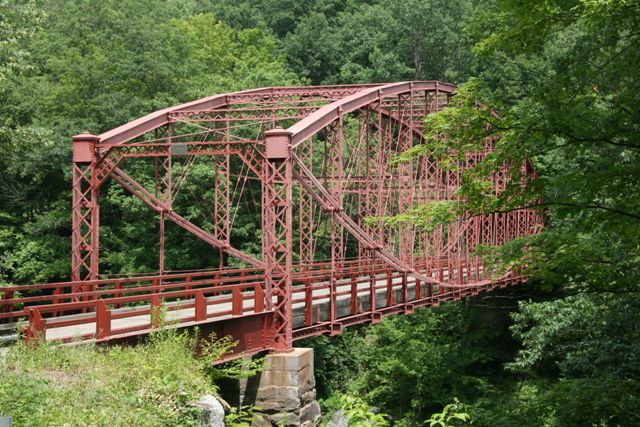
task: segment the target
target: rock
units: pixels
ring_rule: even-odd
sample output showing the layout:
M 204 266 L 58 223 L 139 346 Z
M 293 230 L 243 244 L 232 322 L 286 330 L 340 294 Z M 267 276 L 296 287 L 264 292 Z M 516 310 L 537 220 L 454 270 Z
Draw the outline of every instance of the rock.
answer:
M 215 396 L 215 397 L 222 406 L 224 410 L 225 413 L 230 413 L 231 409 L 231 405 L 225 400 L 221 397 L 219 396 Z
M 251 427 L 272 427 L 272 424 L 269 418 L 265 415 L 258 413 L 254 415 L 254 418 L 252 422 Z
M 303 393 L 300 399 L 301 403 L 301 405 L 305 405 L 316 400 L 316 392 L 314 388 L 313 390 Z
M 294 413 L 288 412 L 284 412 L 275 414 L 268 416 L 273 426 L 294 427 L 299 427 L 301 423 L 300 424 L 300 419 L 298 415 Z
M 321 414 L 321 410 L 320 406 L 318 402 L 315 400 L 300 409 L 300 420 L 303 422 L 310 422 L 315 423 L 319 419 Z
M 224 417 L 225 419 L 225 411 L 223 406 L 215 396 L 209 395 L 203 395 L 199 401 L 193 403 L 193 406 L 203 409 L 203 412 L 201 420 L 201 425 L 204 427 L 225 427 Z
M 256 401 L 256 406 L 258 407 L 264 412 L 272 413 L 277 412 L 294 412 L 298 410 L 300 406 L 299 390 L 298 387 L 292 386 L 268 386 L 266 387 L 261 387 L 258 391 Z
M 306 348 L 294 348 L 291 352 L 273 353 L 266 356 L 263 368 L 257 375 L 227 384 L 222 389 L 234 405 L 253 405 L 257 419 L 252 422 L 252 427 L 312 427 L 318 424 L 321 409 L 316 400 L 315 381 L 313 367 L 313 350 Z
M 333 415 L 331 419 L 327 424 L 326 427 L 348 427 L 349 421 L 345 414 L 343 410 L 337 410 Z

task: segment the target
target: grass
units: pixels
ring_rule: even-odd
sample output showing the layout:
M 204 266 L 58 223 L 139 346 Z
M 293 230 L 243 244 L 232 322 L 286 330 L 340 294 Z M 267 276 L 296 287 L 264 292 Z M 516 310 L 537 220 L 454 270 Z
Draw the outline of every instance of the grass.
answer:
M 132 347 L 117 346 L 106 348 L 89 345 L 58 347 L 46 344 L 33 345 L 17 344 L 11 348 L 5 359 L 0 362 L 0 416 L 12 416 L 15 426 L 180 426 L 199 425 L 201 411 L 188 404 L 204 394 L 215 394 L 216 390 L 211 380 L 210 361 L 223 351 L 224 345 L 210 345 L 206 356 L 196 358 L 196 332 L 155 332 L 147 343 Z

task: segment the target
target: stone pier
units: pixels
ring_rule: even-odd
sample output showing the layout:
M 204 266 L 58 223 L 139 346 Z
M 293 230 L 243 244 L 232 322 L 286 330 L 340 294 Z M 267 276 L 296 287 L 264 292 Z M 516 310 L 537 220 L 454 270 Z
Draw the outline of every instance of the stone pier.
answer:
M 254 405 L 260 417 L 253 425 L 257 427 L 282 426 L 296 426 L 309 427 L 317 425 L 320 417 L 320 407 L 316 400 L 313 353 L 313 348 L 295 348 L 292 352 L 271 354 L 266 356 L 263 370 L 253 377 L 231 382 L 227 382 L 222 385 L 221 393 L 230 404 L 235 406 Z

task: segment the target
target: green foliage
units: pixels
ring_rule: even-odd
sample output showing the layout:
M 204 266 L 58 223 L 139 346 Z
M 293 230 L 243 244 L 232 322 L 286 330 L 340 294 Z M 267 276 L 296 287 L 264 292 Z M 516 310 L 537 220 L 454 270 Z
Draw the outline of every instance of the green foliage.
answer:
M 457 80 L 466 70 L 470 57 L 464 47 L 466 41 L 459 31 L 471 9 L 471 2 L 419 1 L 399 2 L 353 2 L 351 7 L 333 17 L 318 13 L 306 15 L 285 39 L 284 49 L 294 70 L 310 77 L 313 82 L 325 82 L 329 83 L 389 81 L 408 79 L 442 79 Z M 316 34 L 321 30 L 329 36 L 319 41 Z M 306 57 L 314 58 L 313 62 L 306 64 Z M 438 58 L 434 60 L 436 51 Z
M 232 427 L 249 427 L 253 424 L 251 423 L 256 419 L 256 415 L 254 413 L 256 407 L 250 406 L 243 406 L 240 408 L 235 407 L 231 408 L 230 413 L 225 416 L 225 425 Z
M 467 152 L 477 149 L 490 136 L 499 135 L 496 151 L 476 167 L 466 172 L 459 193 L 465 199 L 465 210 L 473 213 L 509 210 L 519 205 L 548 206 L 548 226 L 543 233 L 521 244 L 531 248 L 530 273 L 550 284 L 580 282 L 591 287 L 636 287 L 638 266 L 638 186 L 638 120 L 633 107 L 637 103 L 638 83 L 620 76 L 633 74 L 638 68 L 637 35 L 633 31 L 639 20 L 636 2 L 577 2 L 548 2 L 531 10 L 516 2 L 500 2 L 476 17 L 471 28 L 478 40 L 478 50 L 491 64 L 481 76 L 461 86 L 452 106 L 426 119 L 427 144 L 405 154 L 405 158 L 424 154 L 435 156 L 445 165 L 454 167 Z M 532 161 L 538 172 L 537 180 L 529 180 L 526 186 L 512 185 L 500 197 L 491 196 L 485 184 L 488 175 L 504 164 L 512 164 L 509 179 L 516 184 L 522 181 L 521 163 L 525 159 Z M 491 109 L 497 109 L 499 117 L 491 114 Z M 485 26 L 490 20 L 493 24 L 489 31 Z M 602 43 L 612 48 L 601 49 Z
M 444 407 L 442 412 L 432 414 L 431 418 L 426 421 L 430 427 L 447 427 L 459 425 L 463 423 L 466 423 L 471 420 L 470 416 L 465 412 L 461 412 L 464 407 L 458 399 L 454 399 L 454 402 L 449 404 Z
M 595 381 L 591 378 L 577 379 L 566 379 L 561 381 L 531 380 L 515 384 L 511 387 L 487 395 L 468 407 L 468 411 L 473 419 L 473 425 L 507 427 L 515 425 L 530 427 L 537 427 L 543 425 L 554 426 L 637 425 L 637 416 L 634 409 L 638 407 L 638 383 L 632 380 L 607 376 Z
M 327 83 L 383 82 L 411 79 L 435 79 L 458 81 L 468 74 L 473 60 L 468 41 L 461 30 L 473 9 L 473 1 L 413 0 L 391 2 L 376 0 L 315 0 L 302 3 L 291 0 L 267 0 L 256 3 L 248 0 L 232 1 L 217 1 L 214 7 L 219 17 L 237 28 L 247 28 L 263 24 L 279 38 L 281 47 L 292 70 L 298 75 L 308 79 L 314 84 Z
M 371 330 L 370 335 L 365 339 L 368 345 L 363 348 L 359 378 L 355 379 L 354 386 L 366 399 L 385 410 L 398 419 L 408 415 L 415 420 L 421 420 L 434 409 L 447 403 L 453 393 L 472 393 L 479 381 L 467 374 L 467 369 L 480 366 L 491 359 L 491 353 L 481 346 L 482 333 L 469 334 L 471 323 L 470 314 L 457 307 L 447 305 L 435 312 L 431 310 L 420 310 L 412 316 L 391 318 Z
M 329 406 L 333 411 L 340 410 L 348 420 L 348 427 L 361 427 L 365 426 L 384 427 L 389 425 L 386 415 L 378 412 L 374 412 L 370 406 L 362 399 L 354 395 L 342 394 L 332 396 Z
M 513 334 L 523 345 L 507 368 L 527 378 L 516 387 L 507 386 L 508 401 L 503 409 L 487 402 L 501 397 L 492 391 L 473 405 L 474 423 L 490 425 L 637 425 L 638 405 L 632 397 L 639 381 L 636 366 L 638 318 L 637 295 L 640 278 L 640 204 L 639 155 L 640 121 L 637 112 L 640 90 L 637 79 L 631 78 L 640 72 L 637 28 L 640 23 L 640 8 L 637 1 L 549 1 L 534 3 L 507 1 L 486 2 L 484 10 L 478 9 L 467 28 L 482 68 L 476 77 L 460 85 L 451 107 L 425 118 L 425 144 L 406 152 L 399 161 L 422 155 L 434 157 L 446 168 L 458 168 L 467 153 L 477 150 L 490 138 L 496 138 L 496 151 L 464 174 L 458 194 L 463 202 L 452 211 L 451 222 L 470 214 L 506 211 L 526 205 L 545 209 L 545 229 L 535 236 L 519 239 L 493 251 L 494 261 L 506 266 L 518 265 L 543 288 L 556 291 L 557 300 L 542 302 L 523 302 L 513 316 Z M 493 195 L 487 183 L 492 173 L 505 165 L 510 166 L 508 178 L 512 183 L 502 195 Z M 416 209 L 404 220 L 429 222 L 429 210 Z M 526 159 L 536 168 L 536 178 L 524 180 L 522 165 Z M 598 396 L 597 402 L 587 396 Z
M 220 92 L 264 86 L 293 84 L 299 80 L 288 69 L 274 38 L 263 28 L 234 29 L 211 15 L 212 7 L 193 1 L 77 1 L 55 0 L 46 2 L 1 2 L 0 44 L 0 283 L 31 283 L 68 279 L 70 244 L 70 136 L 86 130 L 97 134 L 155 110 Z M 158 223 L 147 219 L 150 213 L 144 204 L 107 182 L 102 190 L 101 217 L 101 271 L 105 273 L 131 273 L 157 271 L 158 242 L 152 236 L 157 234 Z M 167 226 L 167 268 L 194 269 L 210 266 L 217 254 L 206 245 L 188 237 L 172 226 Z M 211 167 L 198 163 L 191 172 L 189 186 L 182 191 L 175 205 L 191 207 L 185 216 L 192 220 L 195 216 L 205 229 L 211 226 L 211 218 L 201 206 L 203 199 L 212 200 Z M 239 216 L 232 232 L 233 244 L 252 254 L 259 250 L 255 240 L 254 218 Z M 127 170 L 143 182 L 149 171 L 133 163 Z
M 397 228 L 412 225 L 422 228 L 428 231 L 433 231 L 438 225 L 447 224 L 460 217 L 460 210 L 462 206 L 459 202 L 450 200 L 442 200 L 440 201 L 435 201 L 427 205 L 420 205 L 410 209 L 403 213 L 398 215 L 386 217 L 367 217 L 364 219 L 365 223 L 373 227 L 379 226 L 384 227 L 392 227 Z
M 195 357 L 196 345 L 195 334 L 164 332 L 152 335 L 149 342 L 134 348 L 117 346 L 106 349 L 88 345 L 65 347 L 56 347 L 45 344 L 34 346 L 18 344 L 11 348 L 0 368 L 0 413 L 12 416 L 16 425 L 32 426 L 49 425 L 117 425 L 122 426 L 199 425 L 201 411 L 189 404 L 205 393 L 216 393 L 203 367 L 203 363 Z
M 25 48 L 25 43 L 31 39 L 39 28 L 42 17 L 42 13 L 36 6 L 36 2 L 32 0 L 25 1 L 17 3 L 9 0 L 2 0 L 0 3 L 0 16 L 2 16 L 0 23 L 0 85 L 6 84 L 5 79 L 18 72 L 25 71 L 29 68 L 27 58 L 28 52 Z
M 214 366 L 213 362 L 230 353 L 237 343 L 230 340 L 228 336 L 217 340 L 201 342 L 200 356 L 203 363 L 202 368 L 214 382 L 224 379 L 237 379 L 253 377 L 263 370 L 264 358 L 242 358 L 227 362 L 223 364 Z
M 622 378 L 637 378 L 640 374 L 636 356 L 639 350 L 640 319 L 637 314 L 640 310 L 640 303 L 637 298 L 607 293 L 597 294 L 583 293 L 536 304 L 521 303 L 520 311 L 513 313 L 514 323 L 512 329 L 514 336 L 522 342 L 524 347 L 513 362 L 506 367 L 518 371 L 534 369 L 552 369 L 567 377 L 587 378 L 602 375 L 613 375 Z
M 303 343 L 315 348 L 315 374 L 318 381 L 318 394 L 326 399 L 322 401 L 325 413 L 337 410 L 337 402 L 343 394 L 357 396 L 386 413 L 399 425 L 419 425 L 431 414 L 450 403 L 455 396 L 461 396 L 467 401 L 472 401 L 485 394 L 492 386 L 489 380 L 502 377 L 499 364 L 508 359 L 513 343 L 508 337 L 509 316 L 496 309 L 472 306 L 462 303 L 446 304 L 437 309 L 420 309 L 410 316 L 388 317 L 379 325 L 348 331 L 338 339 L 317 338 Z M 489 307 L 497 304 L 486 301 Z
M 355 355 L 359 354 L 361 346 L 363 342 L 362 335 L 364 331 L 356 328 L 348 333 L 333 337 L 321 336 L 299 342 L 301 347 L 314 347 L 314 374 L 316 382 L 316 389 L 319 396 L 329 396 L 344 391 L 344 385 L 354 378 L 358 369 L 358 361 Z

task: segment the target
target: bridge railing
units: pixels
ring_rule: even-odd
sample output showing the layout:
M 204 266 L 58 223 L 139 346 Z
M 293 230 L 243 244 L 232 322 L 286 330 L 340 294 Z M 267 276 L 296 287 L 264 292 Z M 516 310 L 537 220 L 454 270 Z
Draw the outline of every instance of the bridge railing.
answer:
M 246 282 L 219 286 L 217 280 L 202 280 L 187 283 L 169 285 L 174 289 L 178 287 L 183 289 L 155 293 L 146 291 L 141 294 L 133 294 L 133 289 L 127 289 L 127 296 L 114 296 L 86 301 L 58 303 L 26 307 L 29 322 L 25 332 L 26 339 L 45 338 L 48 330 L 73 326 L 78 333 L 65 336 L 63 340 L 94 338 L 98 339 L 129 334 L 149 330 L 174 323 L 184 324 L 188 323 L 193 324 L 227 316 L 240 316 L 263 312 L 265 304 L 263 281 Z M 119 308 L 126 305 L 135 305 L 135 310 Z M 88 313 L 77 313 L 87 308 L 92 308 Z M 87 324 L 90 328 L 77 328 Z M 59 313 L 75 313 L 66 316 Z M 214 310 L 209 308 L 215 306 Z
M 162 292 L 184 285 L 186 289 L 213 281 L 217 285 L 221 285 L 250 280 L 258 280 L 263 278 L 264 273 L 263 269 L 249 268 L 237 268 L 157 275 L 148 275 L 128 277 L 40 284 L 10 286 L 0 288 L 0 322 L 14 322 L 27 315 L 25 309 L 31 306 L 69 302 L 77 302 L 112 296 L 121 296 L 128 292 L 141 292 L 145 291 Z M 302 277 L 306 279 L 320 279 L 328 277 L 331 271 L 331 263 L 327 261 L 319 261 L 314 263 L 294 266 L 294 276 L 298 278 Z M 346 274 L 356 269 L 361 265 L 358 259 L 342 261 L 340 271 Z M 49 316 L 56 316 L 57 312 L 51 312 Z
M 266 293 L 263 270 L 249 268 L 110 279 L 80 282 L 69 282 L 2 288 L 0 320 L 27 319 L 25 334 L 28 339 L 42 336 L 49 340 L 101 339 L 138 333 L 156 328 L 164 319 L 169 323 L 175 322 L 185 326 L 262 313 L 270 306 Z M 294 329 L 341 330 L 340 325 L 373 321 L 389 314 L 412 311 L 416 306 L 435 305 L 442 301 L 457 299 L 512 282 L 524 280 L 514 271 L 503 277 L 471 282 L 478 272 L 458 267 L 454 283 L 447 283 L 450 266 L 428 260 L 431 266 L 440 264 L 441 268 L 426 268 L 426 260 L 416 258 L 413 263 L 415 268 L 442 282 L 438 284 L 423 282 L 407 273 L 394 270 L 381 261 L 370 261 L 364 265 L 361 259 L 347 260 L 337 263 L 325 261 L 295 266 L 291 299 L 294 306 Z M 74 333 L 60 334 L 64 327 L 74 327 Z M 461 276 L 466 276 L 463 286 L 458 282 Z
M 498 288 L 503 288 L 514 284 L 527 282 L 527 278 L 514 271 L 461 286 L 456 283 L 444 283 L 438 284 L 426 283 L 404 273 L 385 269 L 370 276 L 352 275 L 346 283 L 338 283 L 334 297 L 327 298 L 328 286 L 323 283 L 302 287 L 293 287 L 294 304 L 303 304 L 304 321 L 293 326 L 293 341 L 328 333 L 334 335 L 341 333 L 344 327 L 358 324 L 377 323 L 384 317 L 395 314 L 411 314 L 416 308 L 428 306 L 436 307 L 444 302 L 459 300 Z
M 71 336 L 66 336 L 63 340 L 95 338 L 99 339 L 148 330 L 158 326 L 161 313 L 172 322 L 186 324 L 264 312 L 267 302 L 262 271 L 256 270 L 239 269 L 226 271 L 200 272 L 192 274 L 159 276 L 84 282 L 81 291 L 0 300 L 4 304 L 29 303 L 21 309 L 2 314 L 6 316 L 14 315 L 27 316 L 28 322 L 25 334 L 28 339 L 45 336 L 47 330 L 73 326 L 80 331 Z M 315 289 L 324 289 L 332 276 L 338 280 L 355 275 L 361 264 L 355 260 L 347 260 L 340 265 L 339 275 L 330 268 L 330 263 L 322 262 L 306 265 L 296 272 L 297 280 L 320 283 Z M 42 285 L 38 289 L 52 289 L 69 288 L 72 282 Z M 132 318 L 135 324 L 117 328 L 113 327 L 113 321 Z M 82 291 L 90 284 L 95 290 Z M 96 327 L 87 329 L 81 326 L 92 324 Z M 55 336 L 46 338 L 55 340 Z
M 251 281 L 262 279 L 263 271 L 259 269 L 228 269 L 158 275 L 92 280 L 72 282 L 64 282 L 30 285 L 11 286 L 0 288 L 0 322 L 15 322 L 28 315 L 29 307 L 73 302 L 77 303 L 88 302 L 85 306 L 80 305 L 75 309 L 81 311 L 93 307 L 89 301 L 102 298 L 118 297 L 132 293 L 161 293 L 176 289 L 189 289 L 193 287 L 205 286 L 210 284 L 221 285 Z M 61 311 L 47 313 L 52 317 L 69 313 Z

